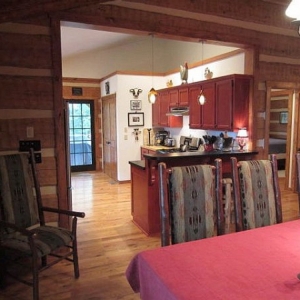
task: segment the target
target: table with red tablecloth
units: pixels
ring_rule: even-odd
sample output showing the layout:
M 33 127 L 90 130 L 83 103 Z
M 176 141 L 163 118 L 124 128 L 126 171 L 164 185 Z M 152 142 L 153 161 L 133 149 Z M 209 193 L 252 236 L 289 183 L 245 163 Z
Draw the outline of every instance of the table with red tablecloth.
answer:
M 140 293 L 141 300 L 155 300 L 184 299 L 188 300 L 199 299 L 210 299 L 231 300 L 242 299 L 269 300 L 300 299 L 300 280 L 296 277 L 300 270 L 300 220 L 279 224 L 221 236 L 144 251 L 136 255 L 130 263 L 126 271 L 126 277 L 133 290 Z

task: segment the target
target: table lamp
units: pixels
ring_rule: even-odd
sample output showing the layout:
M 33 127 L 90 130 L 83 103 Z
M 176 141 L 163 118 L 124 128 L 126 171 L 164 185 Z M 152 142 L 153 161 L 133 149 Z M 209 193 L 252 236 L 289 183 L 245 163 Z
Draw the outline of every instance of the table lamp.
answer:
M 245 147 L 248 140 L 248 133 L 246 129 L 247 128 L 240 128 L 238 131 L 236 138 L 239 146 L 241 148 L 238 150 L 243 151 L 244 151 L 244 147 Z

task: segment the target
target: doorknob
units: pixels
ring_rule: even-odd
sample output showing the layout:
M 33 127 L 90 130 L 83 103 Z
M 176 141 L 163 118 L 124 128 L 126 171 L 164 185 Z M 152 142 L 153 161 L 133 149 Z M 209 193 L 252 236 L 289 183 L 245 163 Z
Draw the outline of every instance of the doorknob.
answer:
M 111 142 L 109 141 L 107 141 L 106 144 L 111 144 Z

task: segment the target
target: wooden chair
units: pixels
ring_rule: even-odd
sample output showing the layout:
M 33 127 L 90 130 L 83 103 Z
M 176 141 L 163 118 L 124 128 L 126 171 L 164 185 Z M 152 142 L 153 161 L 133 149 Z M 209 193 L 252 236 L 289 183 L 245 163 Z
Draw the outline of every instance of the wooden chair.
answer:
M 215 165 L 198 165 L 175 167 L 167 169 L 165 163 L 159 163 L 159 195 L 161 222 L 161 245 L 164 246 L 200 239 L 218 235 L 224 234 L 224 217 L 222 197 L 222 161 L 216 158 Z
M 272 154 L 270 160 L 260 160 L 238 161 L 234 156 L 231 159 L 233 186 L 234 203 L 235 209 L 236 231 L 240 231 L 265 226 L 271 225 L 282 222 L 282 217 L 281 196 L 278 179 L 278 172 L 276 155 Z
M 76 231 L 77 233 L 77 217 L 84 217 L 85 213 L 47 207 L 43 206 L 41 196 L 39 183 L 35 166 L 33 149 L 29 155 L 26 153 L 22 153 L 7 155 L 0 155 L 0 250 L 1 254 L 0 267 L 2 276 L 9 275 L 33 288 L 33 300 L 39 299 L 39 273 L 64 259 L 72 262 L 74 266 L 74 272 L 75 278 L 79 278 L 79 273 Z M 47 225 L 45 222 L 44 212 L 51 213 L 62 214 L 72 217 L 71 230 L 54 226 Z M 31 270 L 32 276 L 28 279 L 27 272 L 25 277 L 19 275 L 23 273 L 23 267 Z M 18 269 L 14 264 L 18 262 Z M 6 284 L 2 281 L 2 288 Z M 51 259 L 47 259 L 51 255 Z

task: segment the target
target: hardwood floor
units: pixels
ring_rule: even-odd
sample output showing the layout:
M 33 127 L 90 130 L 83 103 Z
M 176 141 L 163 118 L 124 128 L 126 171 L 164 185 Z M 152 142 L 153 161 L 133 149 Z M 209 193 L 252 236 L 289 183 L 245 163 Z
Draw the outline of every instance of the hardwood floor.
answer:
M 73 209 L 86 212 L 86 217 L 79 220 L 78 229 L 78 238 L 80 269 L 81 275 L 78 280 L 74 279 L 72 264 L 63 262 L 42 273 L 40 283 L 40 299 L 47 300 L 58 300 L 65 299 L 86 300 L 90 299 L 97 300 L 123 299 L 124 300 L 139 299 L 139 295 L 134 294 L 126 280 L 124 273 L 129 262 L 136 253 L 146 249 L 160 247 L 160 241 L 159 236 L 153 237 L 146 237 L 131 221 L 130 192 L 130 183 L 116 183 L 102 173 L 90 172 L 86 173 L 72 173 L 73 201 Z M 0 292 L 0 300 L 24 300 L 31 299 L 31 288 L 11 280 L 6 290 Z M 282 189 L 283 221 L 298 219 L 298 199 L 296 194 Z M 283 179 L 280 179 L 282 187 Z

